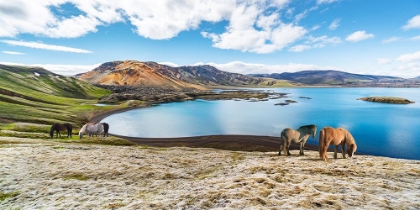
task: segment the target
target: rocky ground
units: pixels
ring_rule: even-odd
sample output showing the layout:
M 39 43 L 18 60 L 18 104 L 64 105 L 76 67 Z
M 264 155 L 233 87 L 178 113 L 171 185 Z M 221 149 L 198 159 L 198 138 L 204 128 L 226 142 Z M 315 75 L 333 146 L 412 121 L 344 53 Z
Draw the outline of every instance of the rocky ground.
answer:
M 316 151 L 306 151 L 305 156 L 278 156 L 276 152 L 248 152 L 198 148 L 176 147 L 120 146 L 110 146 L 91 144 L 60 143 L 55 141 L 6 137 L 0 137 L 0 209 L 292 209 L 296 208 L 305 209 L 315 208 L 332 209 L 420 209 L 420 161 L 358 155 L 351 159 L 331 159 L 327 162 L 321 161 Z M 293 149 L 292 154 L 299 153 Z
M 265 91 L 247 90 L 227 90 L 219 92 L 211 91 L 207 90 L 187 89 L 182 90 L 174 89 L 157 88 L 151 87 L 147 87 L 115 86 L 99 86 L 111 90 L 115 93 L 105 96 L 99 99 L 99 103 L 116 104 L 125 101 L 133 100 L 137 100 L 145 102 L 152 102 L 156 103 L 182 101 L 199 99 L 212 100 L 220 100 L 243 99 L 250 99 L 259 100 L 273 98 L 278 98 L 283 97 L 287 94 L 282 93 L 278 93 Z

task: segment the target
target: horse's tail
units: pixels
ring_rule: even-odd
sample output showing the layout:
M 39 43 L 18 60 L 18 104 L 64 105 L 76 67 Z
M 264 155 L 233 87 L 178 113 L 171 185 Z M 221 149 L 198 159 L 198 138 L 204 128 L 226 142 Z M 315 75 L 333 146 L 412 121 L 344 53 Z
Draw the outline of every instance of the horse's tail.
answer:
M 54 131 L 56 126 L 58 125 L 56 124 L 55 124 L 51 126 L 49 134 L 52 139 L 53 137 Z
M 86 124 L 80 129 L 79 134 L 79 138 L 82 139 L 83 135 L 86 130 L 88 124 Z
M 325 142 L 325 131 L 323 128 L 319 133 L 319 155 L 322 160 L 324 157 L 324 155 L 325 151 L 323 151 Z
M 106 137 L 104 136 L 108 136 L 109 126 L 109 124 L 107 123 L 102 123 L 104 128 L 104 132 L 103 136 Z

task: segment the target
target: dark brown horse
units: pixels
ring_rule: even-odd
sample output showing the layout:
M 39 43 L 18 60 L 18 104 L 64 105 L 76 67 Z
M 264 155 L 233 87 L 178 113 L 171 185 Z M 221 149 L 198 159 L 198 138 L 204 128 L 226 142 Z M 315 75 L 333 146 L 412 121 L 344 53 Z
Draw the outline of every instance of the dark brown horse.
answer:
M 50 137 L 53 138 L 54 132 L 55 130 L 56 132 L 56 137 L 57 139 L 59 135 L 61 137 L 60 131 L 68 130 L 67 131 L 67 138 L 70 137 L 72 137 L 72 132 L 73 126 L 69 123 L 59 124 L 61 123 L 57 123 L 53 125 L 52 126 L 50 130 Z

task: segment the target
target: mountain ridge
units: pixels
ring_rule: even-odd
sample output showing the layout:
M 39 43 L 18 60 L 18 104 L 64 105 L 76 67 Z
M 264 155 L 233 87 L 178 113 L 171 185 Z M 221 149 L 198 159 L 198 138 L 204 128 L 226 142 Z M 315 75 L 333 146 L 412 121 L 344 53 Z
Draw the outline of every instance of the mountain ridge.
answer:
M 267 86 L 275 84 L 280 81 L 273 82 L 273 79 L 268 80 L 264 78 L 258 78 L 236 73 L 222 71 L 210 65 L 188 66 L 173 67 L 149 61 L 150 62 L 144 62 L 129 60 L 124 61 L 113 61 L 104 63 L 98 67 L 88 72 L 76 75 L 80 79 L 99 85 L 113 85 L 120 86 L 124 85 L 135 86 L 154 86 L 167 88 L 184 89 L 188 88 L 199 89 L 206 89 L 207 87 L 226 86 L 239 86 L 254 85 L 256 86 L 263 85 Z
M 419 86 L 420 84 L 419 82 L 412 79 L 406 79 L 399 77 L 390 76 L 357 74 L 334 70 L 306 70 L 302 71 L 294 72 L 289 72 L 266 74 L 249 74 L 247 75 L 262 78 L 269 78 L 287 80 L 293 82 L 298 82 L 307 85 L 329 85 L 352 86 L 415 86 Z

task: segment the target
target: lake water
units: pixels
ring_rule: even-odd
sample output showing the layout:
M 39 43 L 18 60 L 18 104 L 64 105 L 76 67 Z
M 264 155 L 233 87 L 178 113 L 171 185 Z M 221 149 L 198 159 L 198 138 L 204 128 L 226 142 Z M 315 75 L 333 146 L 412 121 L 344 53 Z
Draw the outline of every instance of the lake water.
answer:
M 273 136 L 278 136 L 283 129 L 288 127 L 296 129 L 302 125 L 311 124 L 316 124 L 318 128 L 316 139 L 309 138 L 307 143 L 318 145 L 319 130 L 325 126 L 344 127 L 352 133 L 358 145 L 358 152 L 383 156 L 411 159 L 420 159 L 420 97 L 420 89 L 416 88 L 284 88 L 277 89 L 263 89 L 261 90 L 288 93 L 287 98 L 275 99 L 267 101 L 255 102 L 229 100 L 225 101 L 210 101 L 200 100 L 184 102 L 178 102 L 163 104 L 149 108 L 139 109 L 117 114 L 107 117 L 102 121 L 110 123 L 110 133 L 127 136 L 155 138 L 164 137 L 178 137 L 225 134 L 239 134 Z M 409 105 L 375 103 L 362 101 L 356 99 L 369 96 L 389 96 L 402 97 L 417 102 Z M 290 99 L 299 102 L 284 106 L 273 105 L 286 99 Z M 310 97 L 310 99 L 300 97 Z

